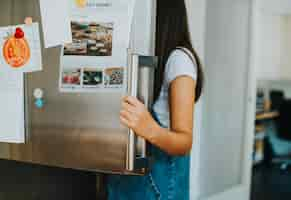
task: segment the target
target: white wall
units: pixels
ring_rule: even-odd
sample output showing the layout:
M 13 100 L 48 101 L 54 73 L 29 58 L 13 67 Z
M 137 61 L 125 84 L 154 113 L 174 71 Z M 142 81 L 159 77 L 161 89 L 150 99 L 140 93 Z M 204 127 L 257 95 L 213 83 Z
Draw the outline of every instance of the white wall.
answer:
M 258 21 L 258 25 L 259 29 L 257 40 L 256 42 L 258 47 L 257 58 L 258 59 L 257 64 L 258 65 L 257 70 L 258 79 L 272 79 L 275 77 L 279 76 L 281 70 L 281 57 L 282 47 L 283 41 L 282 43 L 283 35 L 282 33 L 283 29 L 282 25 L 283 25 L 281 16 L 261 15 Z
M 186 0 L 186 3 L 188 10 L 189 23 L 193 44 L 203 63 L 205 51 L 204 53 L 205 47 L 205 27 L 206 7 L 206 1 L 204 0 Z
M 239 186 L 243 183 L 243 178 L 245 154 L 244 148 L 247 131 L 253 131 L 246 129 L 247 101 L 248 93 L 247 89 L 249 78 L 249 57 L 250 23 L 250 8 L 251 1 L 245 0 L 208 0 L 206 12 L 205 59 L 206 87 L 204 92 L 203 113 L 203 131 L 200 138 L 201 144 L 199 167 L 200 183 L 199 198 L 203 199 L 222 192 L 227 191 L 234 187 Z M 245 197 L 237 197 L 237 199 L 241 199 Z M 246 156 L 250 159 L 250 154 Z
M 201 102 L 196 106 L 195 125 L 195 140 L 192 153 L 191 184 L 191 199 L 195 200 L 202 199 L 218 192 L 222 192 L 231 187 L 241 183 L 242 179 L 241 157 L 243 148 L 244 120 L 244 100 L 246 88 L 248 61 L 249 55 L 247 50 L 248 46 L 250 5 L 250 1 L 238 0 L 209 1 L 201 0 L 187 0 L 189 10 L 190 26 L 194 45 L 202 59 L 205 68 L 206 76 L 206 90 Z
M 205 43 L 205 27 L 206 5 L 206 0 L 186 0 L 188 10 L 189 24 L 191 32 L 192 41 L 195 49 L 198 53 L 201 59 L 202 63 L 204 63 Z M 195 117 L 194 140 L 191 163 L 191 170 L 190 177 L 191 175 L 190 183 L 191 181 L 190 188 L 190 192 L 191 200 L 196 200 L 198 197 L 200 189 L 199 178 L 199 169 L 200 145 L 199 147 L 200 134 L 202 131 L 202 108 L 203 100 L 202 98 L 196 106 Z
M 282 44 L 281 60 L 282 70 L 282 74 L 283 79 L 291 80 L 291 58 L 290 54 L 291 50 L 291 15 L 287 15 L 289 16 L 284 16 L 282 20 L 282 39 L 283 37 Z
M 283 15 L 287 14 L 291 14 L 291 1 L 289 0 L 262 0 L 262 2 L 264 3 L 260 4 L 260 8 L 263 12 L 275 14 L 283 14 Z
M 276 80 L 274 81 L 258 81 L 258 88 L 263 88 L 267 93 L 271 91 L 272 90 L 279 90 L 283 91 L 286 98 L 291 99 L 291 81 L 287 80 L 288 81 L 282 80 Z
M 259 14 L 257 16 L 257 34 L 255 42 L 256 44 L 256 72 L 258 80 L 291 80 L 291 60 L 290 55 L 291 45 L 291 17 L 284 15 L 273 15 L 265 13 L 258 9 Z

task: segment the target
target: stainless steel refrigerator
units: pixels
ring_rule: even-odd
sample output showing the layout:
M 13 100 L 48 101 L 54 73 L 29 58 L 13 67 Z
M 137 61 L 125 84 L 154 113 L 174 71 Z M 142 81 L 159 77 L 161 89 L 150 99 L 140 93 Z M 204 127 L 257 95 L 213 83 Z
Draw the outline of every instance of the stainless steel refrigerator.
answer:
M 51 49 L 43 49 L 43 71 L 25 75 L 25 105 L 27 137 L 25 144 L 0 144 L 1 149 L 5 150 L 0 153 L 0 158 L 5 159 L 37 164 L 99 172 L 125 174 L 144 174 L 149 167 L 150 163 L 148 152 L 148 145 L 143 139 L 136 137 L 132 131 L 120 124 L 119 117 L 121 99 L 124 93 L 115 93 L 111 92 L 97 93 L 60 93 L 58 84 L 61 48 L 53 48 Z M 135 9 L 135 15 L 132 27 L 130 52 L 128 58 L 127 94 L 135 96 L 144 102 L 150 110 L 153 98 L 154 74 L 158 59 L 154 56 L 155 14 L 155 1 L 137 1 Z M 3 16 L 11 15 L 10 19 L 2 18 L 1 25 L 22 23 L 25 16 L 32 16 L 36 21 L 40 21 L 40 14 L 37 0 L 15 1 L 4 1 L 10 9 L 11 13 L 3 13 Z M 43 88 L 45 105 L 42 109 L 35 108 L 33 92 L 37 88 Z

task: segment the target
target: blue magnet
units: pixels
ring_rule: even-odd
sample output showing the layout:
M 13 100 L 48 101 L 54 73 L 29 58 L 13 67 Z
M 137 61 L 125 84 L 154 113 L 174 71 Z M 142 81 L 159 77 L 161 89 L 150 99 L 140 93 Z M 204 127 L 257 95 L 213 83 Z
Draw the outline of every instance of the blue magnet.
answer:
M 34 105 L 35 103 L 35 106 L 39 109 L 43 108 L 44 107 L 44 103 L 43 99 L 36 99 Z
M 44 106 L 44 99 L 43 101 L 44 91 L 40 88 L 36 88 L 35 90 L 34 88 L 33 95 L 35 100 L 34 105 L 37 107 L 35 108 L 42 109 Z

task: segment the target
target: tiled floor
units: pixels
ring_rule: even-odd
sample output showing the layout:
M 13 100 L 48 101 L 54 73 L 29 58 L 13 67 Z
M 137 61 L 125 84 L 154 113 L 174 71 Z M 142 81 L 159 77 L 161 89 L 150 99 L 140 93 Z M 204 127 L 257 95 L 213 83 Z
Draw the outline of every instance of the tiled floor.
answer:
M 284 171 L 280 170 L 279 167 L 274 166 L 270 167 L 265 167 L 261 166 L 254 169 L 253 175 L 252 196 L 251 200 L 290 200 L 291 198 L 291 169 Z

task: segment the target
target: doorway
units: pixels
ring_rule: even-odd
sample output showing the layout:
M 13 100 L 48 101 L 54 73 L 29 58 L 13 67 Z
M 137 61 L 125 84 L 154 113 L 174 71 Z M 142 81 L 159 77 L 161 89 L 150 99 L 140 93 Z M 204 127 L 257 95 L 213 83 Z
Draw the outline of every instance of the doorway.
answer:
M 256 111 L 254 145 L 252 174 L 252 200 L 263 200 L 290 199 L 291 193 L 291 128 L 288 121 L 291 117 L 291 111 L 288 110 L 291 97 L 290 95 L 291 87 L 291 60 L 289 55 L 291 48 L 291 2 L 283 0 L 255 0 L 253 5 L 252 34 L 252 65 L 256 70 Z

